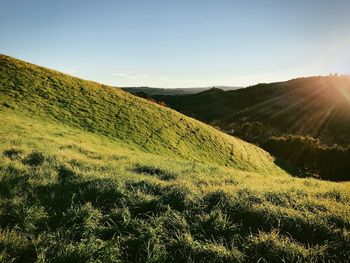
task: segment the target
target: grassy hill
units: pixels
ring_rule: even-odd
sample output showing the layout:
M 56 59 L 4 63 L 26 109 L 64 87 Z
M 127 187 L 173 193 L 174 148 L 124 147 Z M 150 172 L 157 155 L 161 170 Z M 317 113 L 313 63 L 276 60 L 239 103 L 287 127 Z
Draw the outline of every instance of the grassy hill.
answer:
M 260 146 L 275 156 L 279 163 L 292 174 L 299 176 L 309 176 L 331 180 L 350 180 L 350 76 L 330 76 L 328 77 L 315 77 L 295 79 L 285 82 L 266 84 L 261 84 L 247 88 L 234 91 L 225 91 L 218 89 L 212 89 L 194 95 L 178 96 L 154 96 L 156 100 L 163 101 L 169 106 L 187 115 L 209 123 L 228 133 Z
M 0 77 L 0 262 L 258 262 L 346 262 L 350 257 L 350 184 L 293 178 L 275 166 L 270 156 L 263 150 L 237 139 L 229 137 L 208 126 L 168 109 L 106 86 L 78 79 L 1 55 Z
M 65 124 L 101 134 L 118 140 L 148 152 L 178 156 L 204 162 L 214 162 L 247 170 L 262 171 L 272 171 L 276 169 L 270 156 L 259 148 L 219 132 L 209 126 L 187 117 L 169 109 L 131 95 L 121 90 L 105 86 L 100 84 L 71 77 L 67 75 L 7 57 L 0 56 L 0 89 L 1 93 L 0 104 L 2 108 L 10 109 L 22 115 L 29 114 L 45 120 L 54 119 Z
M 330 76 L 328 77 L 317 77 L 301 78 L 279 83 L 261 84 L 238 90 L 224 91 L 217 89 L 212 89 L 196 94 L 178 97 L 168 96 L 157 96 L 155 98 L 163 101 L 176 110 L 209 123 L 215 122 L 219 126 L 228 130 L 234 128 L 239 124 L 251 122 L 260 122 L 269 127 L 276 134 L 294 134 L 307 135 L 320 139 L 323 143 L 330 144 L 334 143 L 346 146 L 350 143 L 350 76 Z

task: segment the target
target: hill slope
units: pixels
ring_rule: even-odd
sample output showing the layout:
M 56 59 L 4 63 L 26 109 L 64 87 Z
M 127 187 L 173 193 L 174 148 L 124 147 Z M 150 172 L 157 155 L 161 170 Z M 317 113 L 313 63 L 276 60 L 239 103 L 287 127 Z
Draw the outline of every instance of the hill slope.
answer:
M 294 134 L 309 135 L 320 140 L 325 143 L 330 144 L 334 143 L 346 146 L 350 143 L 350 76 L 331 76 L 329 77 L 319 77 L 301 78 L 279 83 L 261 84 L 243 89 L 225 92 L 214 89 L 191 95 L 177 97 L 167 96 L 156 96 L 156 100 L 161 100 L 171 107 L 181 112 L 209 123 L 215 123 L 224 129 L 229 130 L 245 123 L 260 122 L 271 129 L 276 135 L 289 133 Z
M 219 132 L 211 127 L 164 107 L 152 103 L 148 101 L 134 96 L 121 90 L 76 78 L 51 70 L 21 61 L 2 55 L 0 59 L 0 104 L 2 108 L 12 110 L 20 114 L 27 114 L 45 119 L 50 118 L 71 126 L 81 128 L 117 139 L 125 143 L 149 152 L 172 155 L 204 162 L 214 162 L 246 170 L 264 172 L 273 172 L 277 170 L 271 157 L 264 151 L 257 147 Z
M 266 153 L 239 140 L 229 139 L 217 131 L 186 117 L 169 132 L 167 128 L 149 139 L 149 143 L 138 145 L 144 135 L 171 118 L 178 118 L 182 115 L 117 90 L 74 78 L 7 57 L 1 57 L 0 74 L 0 121 L 0 262 L 222 262 L 347 262 L 350 257 L 350 184 L 294 178 L 276 168 Z M 184 146 L 176 145 L 178 150 L 186 150 L 183 155 L 166 146 L 174 140 L 165 136 L 175 136 L 193 126 L 199 136 L 206 135 L 209 142 L 200 142 L 213 153 L 212 161 L 204 152 L 206 148 L 197 146 L 196 137 L 183 138 Z M 230 161 L 215 151 L 225 149 L 226 145 L 247 154 L 237 154 L 239 162 Z M 195 148 L 198 152 L 194 161 L 190 156 Z M 228 164 L 236 168 L 221 166 L 215 163 Z M 123 107 L 116 116 L 114 110 Z M 146 120 L 137 117 L 141 112 Z
M 177 158 L 157 155 L 130 149 L 114 139 L 57 123 L 57 121 L 39 120 L 9 112 L 0 111 L 1 126 L 0 139 L 0 262 L 127 262 L 169 262 L 255 262 L 263 260 L 267 262 L 345 262 L 349 259 L 350 201 L 350 184 L 325 182 L 312 179 L 298 179 L 287 175 L 273 176 L 247 172 L 237 169 L 198 163 Z

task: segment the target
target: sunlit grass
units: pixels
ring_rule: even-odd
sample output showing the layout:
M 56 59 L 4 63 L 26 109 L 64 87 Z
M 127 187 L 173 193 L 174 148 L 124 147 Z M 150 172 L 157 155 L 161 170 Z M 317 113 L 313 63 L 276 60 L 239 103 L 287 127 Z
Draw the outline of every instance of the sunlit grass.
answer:
M 54 71 L 1 55 L 0 56 L 0 110 L 29 116 L 33 116 L 46 122 L 58 121 L 68 126 L 78 128 L 105 136 L 142 151 L 195 160 L 201 162 L 211 162 L 250 171 L 274 171 L 278 169 L 270 155 L 261 149 L 238 139 L 219 132 L 213 128 L 198 121 L 187 117 L 175 111 L 129 94 L 119 89 L 76 78 Z M 32 125 L 36 125 L 34 120 Z M 58 134 L 62 131 L 56 131 Z
M 107 262 L 134 261 L 162 262 L 166 261 L 251 262 L 262 258 L 267 261 L 305 261 L 314 262 L 324 260 L 344 261 L 349 258 L 350 198 L 350 183 L 334 183 L 312 179 L 300 179 L 291 177 L 284 173 L 249 172 L 234 168 L 223 167 L 214 163 L 205 163 L 173 157 L 142 152 L 138 148 L 131 149 L 122 142 L 110 138 L 52 122 L 45 122 L 8 113 L 0 115 L 4 121 L 0 133 L 0 228 L 0 259 L 6 262 L 50 262 L 96 261 Z
M 349 259 L 350 199 L 350 183 L 335 183 L 310 179 L 293 178 L 277 167 L 268 153 L 255 146 L 219 132 L 213 128 L 166 108 L 156 105 L 113 88 L 82 80 L 6 57 L 0 56 L 0 261 L 5 262 L 257 262 L 317 262 L 328 261 L 343 262 Z

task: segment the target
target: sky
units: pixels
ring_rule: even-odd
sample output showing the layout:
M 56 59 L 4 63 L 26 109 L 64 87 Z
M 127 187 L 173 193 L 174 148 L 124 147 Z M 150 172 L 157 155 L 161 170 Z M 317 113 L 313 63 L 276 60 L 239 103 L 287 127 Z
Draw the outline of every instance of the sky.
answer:
M 350 74 L 350 0 L 344 0 L 188 0 L 58 0 L 0 0 L 0 53 L 64 72 L 68 74 L 114 86 L 148 86 L 168 88 L 201 87 L 225 85 L 230 86 L 246 86 L 264 82 L 280 81 L 304 76 L 325 75 L 332 73 Z

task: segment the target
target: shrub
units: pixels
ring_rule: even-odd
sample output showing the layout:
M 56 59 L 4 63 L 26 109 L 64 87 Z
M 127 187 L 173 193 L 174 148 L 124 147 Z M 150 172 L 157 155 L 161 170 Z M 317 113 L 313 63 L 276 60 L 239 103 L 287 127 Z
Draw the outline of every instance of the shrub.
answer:
M 313 138 L 308 136 L 304 136 L 288 135 L 289 136 L 277 137 L 270 137 L 262 143 L 262 147 L 273 154 L 281 161 L 291 165 L 298 169 L 301 169 L 303 175 L 315 175 L 323 179 L 339 181 L 349 180 L 350 160 L 350 147 L 346 148 L 334 146 L 331 147 L 321 144 L 319 140 Z

